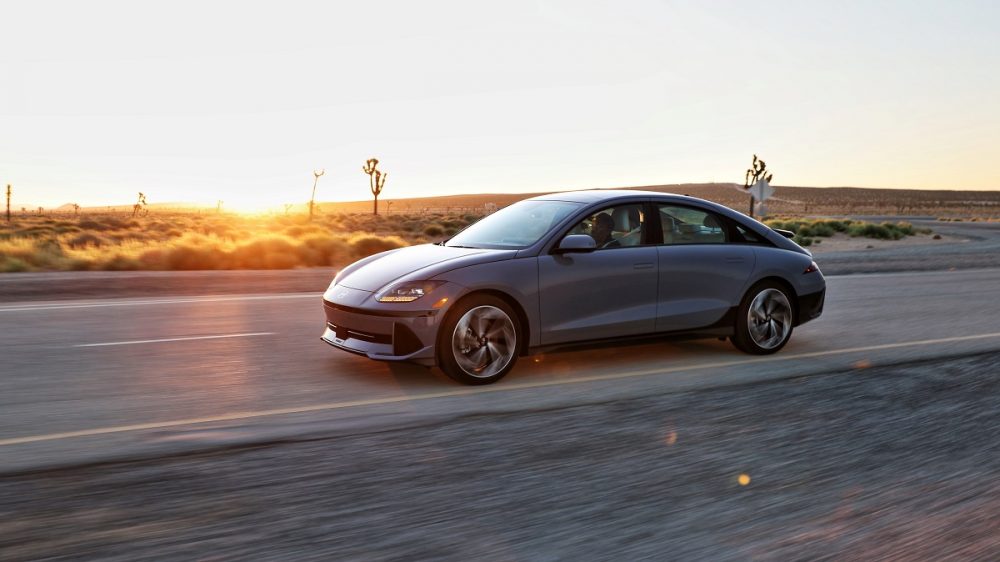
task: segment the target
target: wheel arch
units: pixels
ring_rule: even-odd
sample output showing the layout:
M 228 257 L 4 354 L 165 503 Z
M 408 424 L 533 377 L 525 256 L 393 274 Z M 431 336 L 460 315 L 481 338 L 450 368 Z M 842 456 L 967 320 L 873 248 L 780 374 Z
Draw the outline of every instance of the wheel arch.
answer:
M 450 307 L 449 314 L 453 314 L 458 308 L 459 303 L 469 298 L 484 295 L 495 297 L 505 302 L 515 313 L 521 332 L 520 342 L 518 342 L 518 356 L 528 356 L 530 345 L 531 327 L 526 313 L 520 302 L 515 298 L 509 294 L 497 289 L 485 288 L 471 291 L 461 296 L 454 305 Z
M 744 294 L 744 298 L 749 294 L 752 289 L 762 283 L 771 282 L 778 284 L 788 291 L 789 303 L 791 305 L 793 316 L 793 325 L 799 325 L 798 294 L 792 283 L 782 277 L 774 275 L 768 275 L 757 280 L 749 286 Z

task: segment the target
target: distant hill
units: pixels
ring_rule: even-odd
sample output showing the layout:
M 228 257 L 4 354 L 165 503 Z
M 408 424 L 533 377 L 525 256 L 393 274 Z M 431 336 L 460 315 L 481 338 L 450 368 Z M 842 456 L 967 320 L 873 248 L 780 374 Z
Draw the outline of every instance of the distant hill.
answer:
M 869 214 L 991 216 L 1000 216 L 1000 191 L 968 191 L 864 188 L 841 187 L 825 188 L 786 186 L 776 186 L 774 199 L 768 201 L 768 213 L 773 214 L 814 214 L 818 215 Z M 393 199 L 379 199 L 379 213 L 405 213 L 467 211 L 481 211 L 488 202 L 503 207 L 517 201 L 550 192 L 512 194 L 493 193 Z M 689 195 L 714 201 L 742 212 L 748 212 L 749 198 L 742 186 L 734 183 L 703 183 L 642 186 L 623 188 Z M 320 204 L 323 212 L 363 213 L 372 211 L 372 200 L 349 202 L 326 202 Z
M 840 187 L 823 188 L 790 186 L 775 186 L 775 197 L 768 202 L 768 214 L 811 215 L 900 215 L 1000 217 L 1000 191 L 923 190 Z M 531 193 L 484 193 L 408 198 L 386 198 L 379 201 L 379 214 L 414 214 L 444 212 L 482 213 L 489 203 L 501 208 L 517 201 L 553 191 Z M 689 195 L 714 201 L 742 212 L 748 212 L 749 198 L 742 186 L 734 183 L 696 183 L 641 186 L 622 188 Z M 320 213 L 372 213 L 372 199 L 348 202 L 317 202 Z M 215 207 L 182 202 L 150 203 L 150 211 L 199 212 L 214 211 Z M 122 205 L 85 207 L 80 212 L 99 212 L 132 213 L 132 204 Z M 71 202 L 54 210 L 60 213 L 73 213 Z M 25 206 L 31 214 L 37 211 L 37 206 Z M 306 207 L 299 201 L 297 209 Z M 13 209 L 18 212 L 21 206 L 17 205 Z

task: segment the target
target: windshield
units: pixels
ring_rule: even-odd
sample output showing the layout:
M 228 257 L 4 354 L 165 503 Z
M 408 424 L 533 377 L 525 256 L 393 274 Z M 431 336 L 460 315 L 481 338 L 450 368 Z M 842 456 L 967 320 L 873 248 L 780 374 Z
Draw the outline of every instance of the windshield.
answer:
M 445 245 L 451 247 L 467 247 L 497 249 L 521 249 L 532 245 L 569 214 L 579 208 L 582 204 L 560 201 L 528 200 L 516 203 L 482 219 L 450 239 Z

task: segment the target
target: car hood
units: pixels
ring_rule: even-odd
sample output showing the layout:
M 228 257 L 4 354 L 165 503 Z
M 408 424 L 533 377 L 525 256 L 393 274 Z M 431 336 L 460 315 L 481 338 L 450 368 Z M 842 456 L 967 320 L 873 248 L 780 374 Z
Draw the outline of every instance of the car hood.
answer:
M 338 280 L 338 285 L 371 292 L 377 291 L 394 281 L 407 279 L 418 280 L 425 280 L 460 267 L 509 259 L 515 256 L 517 251 L 450 247 L 431 244 L 426 244 L 393 250 L 373 257 L 356 268 L 349 266 L 347 272 L 342 279 Z

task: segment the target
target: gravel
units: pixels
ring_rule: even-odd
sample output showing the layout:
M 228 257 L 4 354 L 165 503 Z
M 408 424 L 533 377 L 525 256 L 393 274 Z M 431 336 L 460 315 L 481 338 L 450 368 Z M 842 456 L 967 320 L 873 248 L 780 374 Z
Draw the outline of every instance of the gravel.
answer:
M 42 559 L 369 560 L 601 560 L 1000 559 L 1000 533 L 994 519 L 1000 508 L 1000 384 L 996 376 L 1000 352 L 955 359 L 872 368 L 772 382 L 512 414 L 475 416 L 401 430 L 128 463 L 106 464 L 0 478 L 0 560 Z

